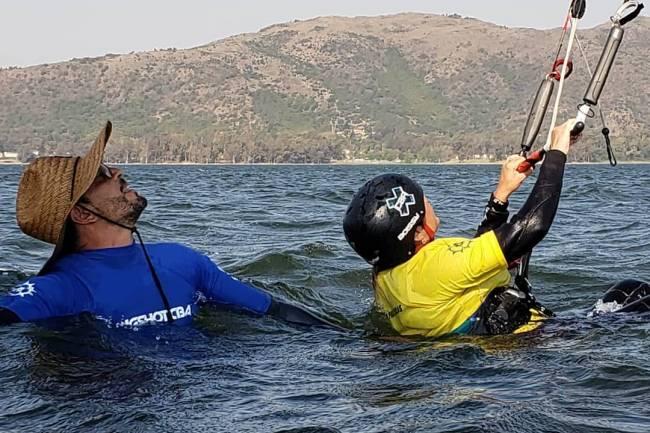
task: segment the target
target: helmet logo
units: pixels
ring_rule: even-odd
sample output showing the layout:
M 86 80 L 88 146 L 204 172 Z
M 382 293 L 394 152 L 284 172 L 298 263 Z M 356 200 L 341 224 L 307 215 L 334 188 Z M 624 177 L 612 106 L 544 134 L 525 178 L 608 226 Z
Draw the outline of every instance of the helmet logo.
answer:
M 420 217 L 420 215 L 416 213 L 411 219 L 407 225 L 397 237 L 398 241 L 403 241 L 404 239 L 412 229 L 418 221 Z
M 392 187 L 393 197 L 386 200 L 387 208 L 393 210 L 397 210 L 400 214 L 400 216 L 404 217 L 410 215 L 410 210 L 409 206 L 417 204 L 414 195 L 409 193 L 405 192 L 401 186 L 397 187 L 393 188 Z

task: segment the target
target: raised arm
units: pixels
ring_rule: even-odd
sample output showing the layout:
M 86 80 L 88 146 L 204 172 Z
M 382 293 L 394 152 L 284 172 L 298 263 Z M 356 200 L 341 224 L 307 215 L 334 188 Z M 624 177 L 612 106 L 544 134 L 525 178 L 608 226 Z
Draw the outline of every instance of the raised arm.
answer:
M 508 210 L 509 198 L 521 185 L 526 178 L 531 175 L 533 170 L 531 169 L 523 173 L 517 171 L 518 165 L 526 159 L 522 156 L 512 155 L 503 163 L 499 181 L 495 190 L 491 195 L 485 209 L 484 217 L 477 230 L 475 238 L 491 230 L 495 230 L 507 221 L 509 214 Z
M 509 215 L 508 208 L 508 201 L 503 202 L 495 198 L 494 194 L 492 194 L 485 208 L 484 217 L 478 227 L 474 237 L 476 238 L 489 231 L 497 228 L 507 221 Z
M 556 213 L 560 198 L 562 186 L 564 169 L 571 140 L 570 132 L 576 121 L 571 120 L 553 130 L 551 149 L 547 154 L 536 183 L 527 200 L 518 213 L 508 222 L 503 224 L 494 230 L 500 246 L 507 261 L 510 262 L 524 255 L 543 239 L 550 229 Z

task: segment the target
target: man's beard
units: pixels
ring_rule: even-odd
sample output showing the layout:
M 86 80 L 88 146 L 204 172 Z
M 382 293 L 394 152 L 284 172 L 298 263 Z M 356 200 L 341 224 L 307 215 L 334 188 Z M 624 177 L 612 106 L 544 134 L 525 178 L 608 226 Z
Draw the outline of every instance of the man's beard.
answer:
M 107 200 L 102 204 L 101 208 L 107 210 L 105 216 L 114 221 L 122 225 L 129 227 L 134 227 L 147 205 L 147 201 L 145 197 L 137 195 L 136 200 L 132 202 L 128 200 L 124 196 L 114 198 Z
M 125 225 L 131 226 L 135 226 L 140 216 L 147 206 L 148 203 L 145 197 L 138 195 L 135 202 L 129 202 L 130 210 L 127 214 L 123 216 L 122 220 L 123 220 Z

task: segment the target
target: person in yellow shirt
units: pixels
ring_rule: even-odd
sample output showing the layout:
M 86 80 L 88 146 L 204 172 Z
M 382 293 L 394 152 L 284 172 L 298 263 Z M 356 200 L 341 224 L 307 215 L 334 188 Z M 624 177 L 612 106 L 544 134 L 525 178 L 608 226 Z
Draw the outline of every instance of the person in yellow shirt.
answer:
M 408 177 L 397 174 L 385 174 L 368 181 L 354 196 L 346 212 L 343 222 L 345 237 L 353 249 L 373 267 L 373 282 L 376 304 L 387 316 L 393 328 L 402 335 L 437 337 L 450 334 L 488 335 L 523 332 L 533 329 L 552 313 L 539 304 L 530 294 L 510 285 L 509 265 L 530 251 L 548 232 L 555 216 L 561 193 L 564 168 L 572 138 L 570 132 L 576 122 L 571 120 L 553 130 L 551 148 L 547 154 L 535 185 L 522 209 L 508 222 L 508 199 L 533 171 L 520 173 L 516 170 L 524 158 L 513 154 L 503 165 L 499 182 L 486 207 L 485 216 L 474 239 L 456 238 L 435 238 L 440 221 L 420 185 Z

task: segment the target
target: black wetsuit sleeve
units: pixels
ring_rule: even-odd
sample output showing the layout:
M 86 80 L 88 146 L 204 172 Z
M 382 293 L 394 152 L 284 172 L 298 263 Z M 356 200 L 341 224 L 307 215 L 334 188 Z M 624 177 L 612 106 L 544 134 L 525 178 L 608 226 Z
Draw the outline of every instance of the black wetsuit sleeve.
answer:
M 536 183 L 527 200 L 518 213 L 508 222 L 498 227 L 494 230 L 498 241 L 507 261 L 511 262 L 529 252 L 538 243 L 543 239 L 548 232 L 555 217 L 561 194 L 566 155 L 559 150 L 552 150 L 547 153 Z
M 494 195 L 491 195 L 485 208 L 484 217 L 478 227 L 474 237 L 478 237 L 491 230 L 494 230 L 499 227 L 507 221 L 509 214 L 508 209 L 508 202 L 502 203 L 495 200 Z
M 0 308 L 0 325 L 6 325 L 19 322 L 21 321 L 19 317 L 14 313 L 11 311 L 4 308 Z
M 339 329 L 343 329 L 343 328 L 319 317 L 305 309 L 272 298 L 270 307 L 267 313 L 273 316 L 288 322 L 296 324 L 312 326 L 314 325 L 331 327 Z

